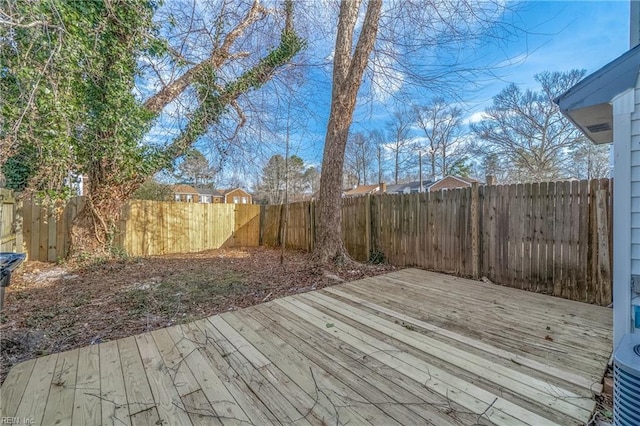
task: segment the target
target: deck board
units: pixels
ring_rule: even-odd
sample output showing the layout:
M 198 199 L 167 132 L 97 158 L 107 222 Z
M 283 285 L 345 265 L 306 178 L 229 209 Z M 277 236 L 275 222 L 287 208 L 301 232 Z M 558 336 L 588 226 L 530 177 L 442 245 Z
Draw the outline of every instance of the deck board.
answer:
M 14 417 L 24 394 L 24 392 L 30 380 L 32 372 L 36 363 L 36 359 L 32 359 L 15 366 L 11 369 L 3 384 L 0 394 L 0 410 L 2 410 L 2 416 L 10 417 Z
M 45 408 L 57 361 L 58 354 L 55 354 L 37 359 L 20 403 L 17 408 L 15 416 L 21 419 L 29 419 L 38 424 L 42 423 Z M 10 411 L 12 407 L 8 407 Z
M 100 345 L 100 382 L 101 394 L 104 399 L 102 401 L 102 424 L 106 426 L 114 425 L 131 426 L 130 416 L 125 387 L 125 383 L 122 370 L 121 361 L 118 350 L 118 341 L 110 341 Z
M 73 411 L 72 424 L 81 424 L 92 425 L 101 423 L 102 411 L 101 407 L 104 396 L 101 394 L 99 348 L 98 344 L 92 346 L 84 347 L 79 350 L 76 382 Z
M 591 403 L 582 399 L 582 395 L 577 394 L 569 390 L 555 386 L 546 381 L 539 380 L 512 368 L 508 367 L 471 353 L 423 335 L 417 335 L 415 331 L 368 313 L 350 305 L 345 304 L 322 294 L 321 292 L 300 296 L 305 300 L 313 301 L 325 307 L 346 316 L 351 316 L 358 322 L 382 333 L 392 336 L 396 339 L 425 353 L 444 360 L 453 365 L 473 374 L 490 379 L 497 386 L 511 390 L 526 398 L 539 401 L 545 405 L 587 420 L 591 413 Z M 549 394 L 550 391 L 556 394 L 566 395 L 566 400 L 559 399 Z
M 592 393 L 600 391 L 600 382 L 611 352 L 611 309 L 415 269 L 408 269 L 282 299 L 182 325 L 31 360 L 13 367 L 2 387 L 0 415 L 33 418 L 36 424 L 85 425 L 218 425 L 319 424 L 384 425 L 430 424 L 439 426 L 482 425 L 578 425 L 586 423 L 596 405 Z
M 71 425 L 74 400 L 74 393 L 77 374 L 77 370 L 79 354 L 79 349 L 61 353 L 58 358 L 49 392 L 43 419 L 42 426 L 57 425 L 64 426 Z

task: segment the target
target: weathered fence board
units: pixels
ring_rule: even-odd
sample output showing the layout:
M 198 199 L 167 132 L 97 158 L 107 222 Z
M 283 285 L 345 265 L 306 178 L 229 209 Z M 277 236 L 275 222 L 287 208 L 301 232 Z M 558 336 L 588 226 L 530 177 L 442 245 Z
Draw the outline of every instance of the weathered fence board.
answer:
M 547 182 L 499 186 L 483 186 L 421 194 L 395 195 L 385 194 L 344 199 L 342 210 L 342 235 L 348 252 L 357 260 L 365 260 L 373 254 L 382 255 L 393 265 L 412 266 L 464 276 L 483 277 L 502 285 L 551 294 L 569 299 L 605 305 L 611 302 L 611 220 L 612 198 L 610 179 L 587 181 Z M 300 233 L 299 229 L 312 229 L 313 214 L 300 207 L 308 202 L 290 206 L 287 247 L 305 249 L 314 243 L 310 232 Z M 281 206 L 264 206 L 263 241 L 279 245 L 283 222 L 281 216 L 285 209 Z

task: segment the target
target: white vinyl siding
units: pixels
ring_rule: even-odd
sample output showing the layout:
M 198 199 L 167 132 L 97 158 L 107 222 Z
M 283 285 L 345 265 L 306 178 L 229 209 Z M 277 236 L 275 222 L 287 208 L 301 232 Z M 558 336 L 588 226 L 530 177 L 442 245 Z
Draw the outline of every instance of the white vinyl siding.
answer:
M 631 294 L 630 289 L 631 275 L 640 275 L 640 130 L 640 88 L 636 82 L 635 89 L 631 89 L 614 97 L 612 101 L 613 110 L 614 170 L 613 249 L 613 298 L 615 307 L 613 311 L 614 323 L 614 350 L 627 332 L 633 331 L 631 320 Z
M 631 171 L 630 175 L 631 179 L 631 274 L 640 275 L 640 86 L 636 85 L 634 96 L 635 109 L 631 116 L 631 156 L 630 161 Z

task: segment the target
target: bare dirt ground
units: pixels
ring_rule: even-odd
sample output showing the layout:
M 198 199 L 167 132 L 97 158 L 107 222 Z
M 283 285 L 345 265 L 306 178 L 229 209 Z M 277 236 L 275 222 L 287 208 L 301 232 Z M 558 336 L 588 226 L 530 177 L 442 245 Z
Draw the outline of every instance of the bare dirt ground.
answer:
M 12 365 L 31 358 L 124 337 L 209 316 L 223 312 L 253 305 L 280 297 L 322 288 L 329 285 L 384 273 L 397 268 L 387 265 L 358 264 L 322 270 L 311 264 L 309 253 L 286 251 L 284 264 L 280 265 L 280 250 L 264 248 L 245 249 L 223 249 L 191 254 L 156 256 L 95 263 L 82 266 L 33 262 L 27 262 L 18 273 L 14 274 L 6 294 L 4 311 L 0 315 L 0 383 L 2 383 Z

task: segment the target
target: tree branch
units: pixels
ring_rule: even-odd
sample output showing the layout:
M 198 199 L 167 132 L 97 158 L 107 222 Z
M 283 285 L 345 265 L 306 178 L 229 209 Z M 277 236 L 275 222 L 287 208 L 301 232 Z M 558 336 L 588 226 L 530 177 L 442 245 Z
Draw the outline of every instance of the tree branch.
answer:
M 359 36 L 353 57 L 352 57 L 345 82 L 351 82 L 357 76 L 361 76 L 363 73 L 376 40 L 382 3 L 382 0 L 369 0 L 364 20 L 362 31 Z
M 207 67 L 212 67 L 217 70 L 230 56 L 229 50 L 233 44 L 244 32 L 248 27 L 264 17 L 266 12 L 264 8 L 259 4 L 258 0 L 254 0 L 252 6 L 240 23 L 226 36 L 222 44 L 219 48 L 214 48 L 209 58 L 199 63 L 185 72 L 183 75 L 164 87 L 157 93 L 147 100 L 144 105 L 146 109 L 155 114 L 159 114 L 168 104 L 174 100 L 190 85 L 195 81 L 201 71 Z
M 239 96 L 252 90 L 260 87 L 270 80 L 276 70 L 289 62 L 304 46 L 304 41 L 294 32 L 285 30 L 281 36 L 280 46 L 273 50 L 256 65 L 228 84 L 216 94 L 202 100 L 186 127 L 176 139 L 160 153 L 164 161 L 159 161 L 158 170 L 162 169 L 178 157 L 200 137 L 206 133 L 210 125 L 215 124 L 226 111 L 229 106 L 233 107 Z

